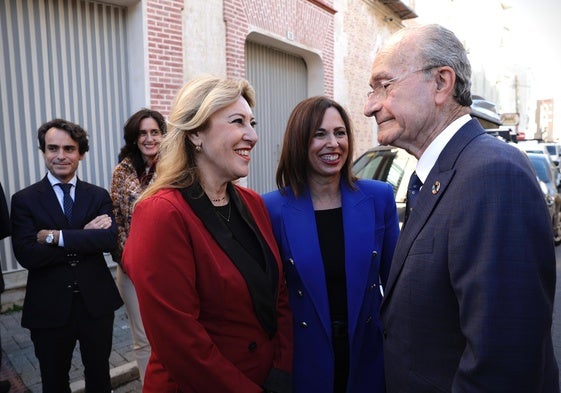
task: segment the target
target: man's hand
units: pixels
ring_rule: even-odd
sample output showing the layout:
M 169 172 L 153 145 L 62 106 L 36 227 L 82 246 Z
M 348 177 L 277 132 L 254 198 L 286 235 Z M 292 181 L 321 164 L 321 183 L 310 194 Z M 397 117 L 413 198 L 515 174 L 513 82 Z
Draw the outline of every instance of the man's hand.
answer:
M 107 229 L 111 227 L 112 221 L 111 217 L 106 214 L 104 214 L 95 218 L 83 227 L 85 228 L 83 229 Z
M 59 231 L 57 230 L 43 229 L 39 231 L 38 230 L 36 237 L 37 242 L 41 244 L 46 244 L 46 238 L 50 232 L 53 232 L 54 238 L 52 245 L 57 245 L 58 243 L 59 235 Z

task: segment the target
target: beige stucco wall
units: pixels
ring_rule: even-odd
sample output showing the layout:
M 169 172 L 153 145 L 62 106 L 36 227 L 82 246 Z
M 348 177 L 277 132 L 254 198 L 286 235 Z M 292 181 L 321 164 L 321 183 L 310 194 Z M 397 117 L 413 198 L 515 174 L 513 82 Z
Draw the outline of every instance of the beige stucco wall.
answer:
M 186 81 L 198 75 L 205 73 L 209 73 L 220 76 L 226 76 L 226 53 L 225 27 L 223 13 L 223 0 L 211 0 L 199 1 L 185 0 L 183 14 L 183 36 L 184 58 L 184 76 Z
M 337 10 L 335 17 L 334 94 L 334 98 L 346 108 L 350 115 L 354 125 L 355 133 L 355 157 L 370 147 L 377 145 L 376 136 L 377 127 L 373 118 L 368 118 L 363 115 L 363 107 L 369 87 L 369 78 L 371 66 L 375 55 L 387 37 L 401 28 L 400 21 L 383 6 L 373 6 L 361 0 L 337 0 L 334 5 Z

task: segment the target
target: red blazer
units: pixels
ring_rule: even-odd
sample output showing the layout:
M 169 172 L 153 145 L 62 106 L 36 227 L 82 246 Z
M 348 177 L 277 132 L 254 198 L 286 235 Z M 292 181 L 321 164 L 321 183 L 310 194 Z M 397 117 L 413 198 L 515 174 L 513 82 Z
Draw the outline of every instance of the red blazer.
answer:
M 179 190 L 166 189 L 139 203 L 133 214 L 130 233 L 123 254 L 123 263 L 136 288 L 145 329 L 152 347 L 152 355 L 146 372 L 143 392 L 252 393 L 263 393 L 262 385 L 272 367 L 290 372 L 292 361 L 292 318 L 289 308 L 283 270 L 266 209 L 260 196 L 251 190 L 235 186 L 230 187 L 246 207 L 273 253 L 278 267 L 277 302 L 276 306 L 278 329 L 272 340 L 257 319 L 246 283 L 239 271 L 183 197 Z

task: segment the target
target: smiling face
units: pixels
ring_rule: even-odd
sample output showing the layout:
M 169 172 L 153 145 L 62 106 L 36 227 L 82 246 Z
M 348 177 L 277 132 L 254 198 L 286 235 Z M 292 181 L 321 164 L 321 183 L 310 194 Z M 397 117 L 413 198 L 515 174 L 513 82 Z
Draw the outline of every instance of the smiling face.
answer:
M 84 155 L 79 153 L 79 143 L 73 140 L 68 132 L 57 128 L 50 128 L 45 135 L 45 150 L 43 156 L 46 166 L 53 176 L 62 182 L 65 183 L 72 179 Z
M 210 118 L 208 129 L 189 136 L 195 146 L 201 146 L 201 151 L 195 154 L 196 163 L 203 183 L 217 186 L 247 176 L 249 171 L 250 152 L 257 142 L 258 137 L 254 129 L 255 121 L 251 108 L 245 98 L 240 96 L 234 103 L 216 112 Z
M 313 130 L 311 139 L 308 150 L 308 162 L 309 160 L 308 178 L 311 180 L 315 178 L 333 178 L 338 180 L 344 165 L 348 158 L 348 136 L 345 124 L 338 110 L 333 107 L 328 107 L 325 112 L 320 126 L 317 130 Z
M 139 149 L 145 162 L 150 163 L 154 158 L 158 152 L 158 150 L 162 137 L 162 133 L 155 119 L 148 117 L 140 120 L 139 131 L 137 141 L 137 146 Z

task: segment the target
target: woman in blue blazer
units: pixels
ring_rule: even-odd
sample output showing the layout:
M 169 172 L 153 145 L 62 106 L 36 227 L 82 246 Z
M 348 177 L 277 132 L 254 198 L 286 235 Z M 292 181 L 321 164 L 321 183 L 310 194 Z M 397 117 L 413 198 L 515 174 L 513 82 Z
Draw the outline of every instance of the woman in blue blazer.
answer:
M 356 179 L 351 170 L 353 147 L 351 123 L 346 111 L 337 102 L 319 95 L 300 102 L 292 112 L 287 125 L 276 179 L 279 190 L 268 193 L 263 196 L 270 215 L 274 231 L 285 267 L 290 303 L 294 317 L 293 393 L 321 392 L 326 393 L 385 392 L 383 361 L 382 336 L 379 309 L 399 230 L 394 196 L 391 186 L 382 182 Z

